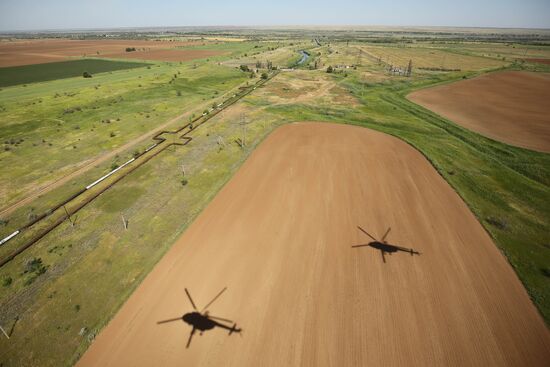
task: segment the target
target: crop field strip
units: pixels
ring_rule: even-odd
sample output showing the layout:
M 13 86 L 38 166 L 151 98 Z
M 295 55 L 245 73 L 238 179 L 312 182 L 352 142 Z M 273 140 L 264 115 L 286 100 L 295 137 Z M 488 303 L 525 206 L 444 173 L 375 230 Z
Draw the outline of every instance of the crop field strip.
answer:
M 46 64 L 38 64 L 0 68 L 0 87 L 6 87 L 10 86 L 55 80 L 80 76 L 85 72 L 92 74 L 100 73 L 144 67 L 148 66 L 149 64 L 139 62 L 106 60 L 100 59 L 84 59 L 80 60 L 74 60 L 48 63 Z
M 267 79 L 260 79 L 258 82 L 242 91 L 237 93 L 217 106 L 217 108 L 213 108 L 207 113 L 197 117 L 190 122 L 174 131 L 162 131 L 156 134 L 153 138 L 156 142 L 146 150 L 106 175 L 100 178 L 47 211 L 18 229 L 0 241 L 0 245 L 3 245 L 24 231 L 50 216 L 61 208 L 65 208 L 65 213 L 62 215 L 50 225 L 19 247 L 13 252 L 0 260 L 0 268 L 45 236 L 48 233 L 73 215 L 79 210 L 130 173 L 170 146 L 185 146 L 193 139 L 187 135 L 205 123 L 217 114 L 235 103 L 242 98 L 253 92 L 256 88 L 260 87 L 277 75 L 279 71 L 274 71 L 269 75 Z M 134 162 L 138 162 L 133 165 L 108 185 L 104 187 L 69 212 L 65 207 L 66 206 L 97 184 L 126 166 Z M 174 142 L 163 144 L 167 139 L 162 137 L 163 134 L 177 134 L 186 129 L 188 130 L 178 137 L 186 142 Z M 137 160 L 150 152 L 152 152 L 142 159 Z M 193 124 L 198 121 L 201 121 L 196 125 Z

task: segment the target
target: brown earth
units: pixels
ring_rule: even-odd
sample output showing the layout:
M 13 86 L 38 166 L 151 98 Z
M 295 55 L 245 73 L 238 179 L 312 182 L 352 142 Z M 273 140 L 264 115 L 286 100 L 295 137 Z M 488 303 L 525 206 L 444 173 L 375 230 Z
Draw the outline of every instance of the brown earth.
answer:
M 499 141 L 526 148 L 550 153 L 550 94 L 550 73 L 537 73 L 508 71 L 487 74 L 471 79 L 416 91 L 408 95 L 409 99 L 462 126 Z
M 4 41 L 0 43 L 0 67 L 16 66 L 34 64 L 53 62 L 66 60 L 71 57 L 94 56 L 103 56 L 123 53 L 127 47 L 133 47 L 140 49 L 152 50 L 173 48 L 174 47 L 195 44 L 192 42 L 145 41 L 143 40 L 79 40 L 57 39 L 42 39 L 38 40 Z
M 533 58 L 529 59 L 524 59 L 529 62 L 533 62 L 537 63 L 546 64 L 550 65 L 550 59 Z
M 420 153 L 398 139 L 360 127 L 315 123 L 298 123 L 279 128 L 264 141 L 152 271 L 82 357 L 76 366 L 525 366 L 545 366 L 550 358 L 550 333 L 509 264 L 465 204 Z M 183 290 L 189 288 L 199 310 L 225 286 L 229 288 L 209 309 L 213 315 L 233 319 L 243 331 L 240 335 L 218 328 L 195 334 L 188 350 L 186 346 L 191 327 L 180 320 L 159 325 L 158 321 L 178 317 L 193 310 Z M 396 252 L 383 263 L 380 252 L 370 247 L 351 248 L 371 241 L 357 225 L 379 238 L 391 226 L 387 240 L 392 244 L 414 248 L 422 255 Z

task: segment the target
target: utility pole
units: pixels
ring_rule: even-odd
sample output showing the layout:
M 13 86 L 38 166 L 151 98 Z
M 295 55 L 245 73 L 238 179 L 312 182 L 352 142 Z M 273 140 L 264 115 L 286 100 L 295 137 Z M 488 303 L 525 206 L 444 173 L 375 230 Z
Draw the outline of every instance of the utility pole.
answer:
M 10 339 L 9 335 L 6 333 L 4 329 L 0 326 L 0 329 L 4 335 L 5 335 L 7 339 Z
M 64 209 L 67 216 L 67 218 L 69 221 L 72 227 L 74 227 L 76 220 L 74 221 L 72 220 L 70 215 L 66 207 L 67 206 L 63 206 Z
M 240 122 L 242 130 L 241 144 L 241 148 L 243 148 L 244 149 L 246 145 L 246 120 L 244 114 L 241 114 L 241 122 Z
M 128 219 L 127 221 L 122 213 L 121 212 L 121 216 L 124 229 L 127 230 L 128 228 Z

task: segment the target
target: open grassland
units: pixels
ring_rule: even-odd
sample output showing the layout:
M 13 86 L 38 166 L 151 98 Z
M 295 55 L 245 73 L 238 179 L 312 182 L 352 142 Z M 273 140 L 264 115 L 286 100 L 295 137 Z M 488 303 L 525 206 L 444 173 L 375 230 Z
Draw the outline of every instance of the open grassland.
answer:
M 467 42 L 461 43 L 457 42 L 455 43 L 438 43 L 424 45 L 427 47 L 444 48 L 456 52 L 508 61 L 518 59 L 541 58 L 550 59 L 550 45 L 534 45 L 511 43 L 501 44 L 503 43 Z
M 142 50 L 144 51 L 137 50 L 133 52 L 122 52 L 120 53 L 107 55 L 108 57 L 117 59 L 121 58 L 126 59 L 144 60 L 167 61 L 175 62 L 186 61 L 221 55 L 224 53 L 220 51 L 208 50 L 196 50 L 174 49 L 155 49 L 151 50 Z
M 2 208 L 24 197 L 28 192 L 53 182 L 103 154 L 123 145 L 147 132 L 156 128 L 158 124 L 201 104 L 205 110 L 227 91 L 248 80 L 248 75 L 237 70 L 207 63 L 202 63 L 196 66 L 187 64 L 179 65 L 159 64 L 151 67 L 99 75 L 91 79 L 77 78 L 57 81 L 34 87 L 30 93 L 25 93 L 32 88 L 16 87 L 0 91 L 0 96 L 6 96 L 2 101 L 0 116 L 2 123 L 0 134 L 3 149 L 0 153 L 0 163 L 6 167 L 11 167 L 9 171 L 4 170 L 0 175 L 1 203 Z M 201 114 L 202 110 L 194 113 Z
M 386 45 L 384 46 L 362 46 L 361 49 L 370 55 L 375 59 L 379 59 L 383 63 L 390 65 L 405 67 L 411 59 L 414 68 L 427 69 L 457 70 L 466 71 L 471 71 L 487 69 L 491 69 L 508 65 L 505 61 L 450 52 L 443 50 L 401 45 L 403 46 Z
M 325 121 L 356 124 L 398 136 L 422 152 L 469 206 L 513 266 L 546 320 L 550 320 L 550 294 L 547 286 L 550 260 L 547 237 L 549 210 L 544 204 L 550 201 L 550 159 L 548 155 L 508 146 L 466 130 L 406 100 L 405 95 L 416 89 L 460 79 L 466 73 L 413 73 L 413 78 L 391 76 L 377 62 L 330 75 L 322 70 L 283 73 L 193 133 L 193 143 L 183 148 L 169 149 L 132 173 L 79 212 L 74 227 L 66 222 L 0 270 L 0 325 L 13 330 L 11 341 L 0 338 L 0 364 L 60 366 L 73 363 L 182 232 L 237 169 L 258 142 L 277 126 L 294 121 Z M 83 104 L 100 107 L 101 113 L 91 116 L 87 132 L 104 143 L 100 149 L 94 148 L 94 156 L 124 146 L 124 141 L 109 142 L 127 135 L 116 133 L 117 123 L 132 122 L 123 132 L 139 136 L 150 130 L 141 126 L 156 127 L 185 112 L 184 120 L 208 107 L 222 95 L 214 92 L 226 88 L 225 77 L 237 86 L 249 76 L 234 69 L 216 65 L 229 57 L 243 59 L 245 53 L 265 52 L 278 43 L 248 42 L 231 42 L 231 46 L 221 43 L 195 47 L 199 49 L 229 50 L 229 54 L 202 61 L 179 64 L 160 63 L 152 67 L 101 74 L 91 80 L 76 78 L 36 84 L 31 88 L 13 87 L 0 90 L 1 105 L 9 105 L 22 117 L 26 108 L 45 108 L 38 100 L 48 98 L 48 102 L 64 101 L 43 117 L 75 119 L 69 124 L 45 125 L 43 132 L 55 135 L 57 129 L 75 140 L 77 148 L 57 142 L 67 150 L 55 151 L 37 135 L 18 144 L 33 159 L 48 165 L 44 157 L 54 156 L 56 160 L 70 159 L 78 150 L 80 136 L 73 135 L 74 124 L 80 124 L 79 111 L 64 114 L 65 110 Z M 1 234 L 7 234 L 35 212 L 41 212 L 53 203 L 110 170 L 112 164 L 127 161 L 136 149 L 143 150 L 150 143 L 145 140 L 122 150 L 115 156 L 17 210 L 0 227 Z M 21 165 L 30 163 L 23 159 L 10 161 L 20 180 L 26 170 Z M 248 144 L 244 150 L 234 141 L 243 135 L 242 120 L 247 122 L 246 137 Z M 46 151 L 30 154 L 32 143 L 43 144 Z M 15 239 L 0 250 L 8 252 L 19 244 Z M 121 213 L 129 220 L 128 231 L 122 227 Z M 182 163 L 186 169 L 187 185 L 182 185 Z M 42 126 L 39 120 L 21 131 L 26 134 L 32 126 Z M 34 168 L 48 174 L 49 170 L 32 163 Z M 124 98 L 115 104 L 118 89 Z M 532 70 L 545 70 L 543 66 L 527 66 Z M 2 188 L 11 181 L 3 176 Z M 7 131 L 19 131 L 13 125 Z M 335 43 L 334 48 L 348 46 Z M 177 80 L 170 82 L 179 70 Z M 167 125 L 177 126 L 181 120 Z M 104 119 L 116 120 L 101 124 Z M 201 95 L 195 98 L 197 87 Z
M 44 64 L 40 64 L 10 67 L 0 68 L 0 87 L 4 87 L 22 84 L 41 82 L 74 77 L 82 77 L 84 72 L 88 72 L 92 75 L 99 73 L 136 68 L 148 66 L 147 64 L 132 62 L 126 62 L 105 60 L 81 59 L 82 60 L 67 61 Z

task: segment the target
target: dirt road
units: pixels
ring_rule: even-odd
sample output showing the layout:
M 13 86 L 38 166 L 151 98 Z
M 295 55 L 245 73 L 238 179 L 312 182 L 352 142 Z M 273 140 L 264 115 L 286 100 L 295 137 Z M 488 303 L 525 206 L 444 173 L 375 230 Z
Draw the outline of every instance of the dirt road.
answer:
M 550 73 L 538 73 L 509 71 L 486 74 L 476 78 L 438 86 L 413 92 L 407 97 L 412 101 L 421 105 L 458 124 L 488 137 L 513 145 L 545 152 L 550 152 L 550 80 Z
M 513 271 L 468 208 L 421 154 L 398 139 L 366 129 L 341 125 L 302 123 L 287 125 L 276 130 L 257 149 L 148 276 L 82 357 L 77 366 L 499 366 L 544 366 L 550 359 L 550 334 Z M 218 327 L 194 335 L 189 348 L 185 347 L 192 327 L 180 320 L 158 325 L 157 321 L 180 317 L 193 309 L 183 290 L 189 288 L 199 310 L 226 285 L 228 290 L 208 308 L 212 315 L 234 320 L 243 333 L 230 333 Z M 387 243 L 420 251 L 420 256 L 400 250 L 383 258 L 375 246 L 351 247 L 374 242 L 358 226 L 379 239 L 390 226 Z

